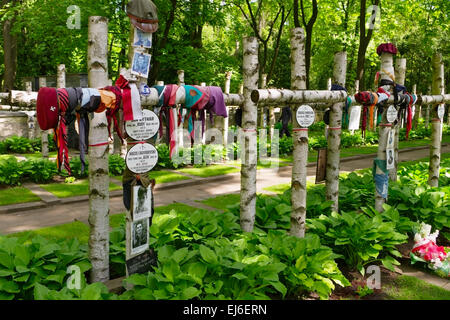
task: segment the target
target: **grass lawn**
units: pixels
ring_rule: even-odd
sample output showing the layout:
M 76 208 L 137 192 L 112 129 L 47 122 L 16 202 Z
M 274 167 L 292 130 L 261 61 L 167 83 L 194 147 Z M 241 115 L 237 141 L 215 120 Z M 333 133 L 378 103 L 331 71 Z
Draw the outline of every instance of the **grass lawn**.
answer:
M 0 189 L 0 205 L 7 205 L 12 204 L 32 202 L 39 201 L 41 200 L 38 196 L 32 193 L 31 191 L 24 187 L 14 187 L 10 188 Z
M 76 238 L 82 243 L 88 243 L 89 235 L 89 226 L 79 221 L 76 221 L 71 223 L 50 227 L 43 228 L 35 230 L 21 232 L 8 235 L 6 236 L 11 237 L 19 237 L 27 235 L 31 236 L 31 237 L 39 235 L 46 238 L 51 239 L 72 239 Z
M 233 205 L 240 202 L 240 195 L 238 194 L 230 194 L 226 195 L 222 195 L 217 197 L 211 198 L 205 200 L 199 201 L 197 202 L 200 202 L 211 207 L 223 210 L 224 208 L 225 210 L 228 205 Z
M 240 168 L 233 167 L 224 165 L 211 165 L 211 166 L 196 168 L 195 167 L 191 168 L 185 168 L 177 170 L 177 171 L 196 176 L 202 177 L 206 177 L 222 175 L 232 173 L 239 172 Z
M 166 183 L 190 179 L 191 178 L 175 173 L 176 172 L 164 171 L 153 171 L 149 172 L 149 178 L 153 178 L 156 180 L 156 184 Z M 122 181 L 123 176 L 114 176 L 114 178 L 120 181 Z
M 89 195 L 89 182 L 87 178 L 82 180 L 77 180 L 73 183 L 57 183 L 45 184 L 39 185 L 44 189 L 53 194 L 59 198 L 66 198 L 76 196 L 85 195 Z M 109 191 L 119 190 L 123 188 L 122 187 L 112 183 L 109 183 Z
M 42 153 L 40 152 L 34 152 L 36 153 L 23 154 L 21 155 L 29 160 L 37 159 L 41 159 L 42 157 Z M 49 152 L 49 158 L 56 158 L 57 156 L 57 152 L 55 151 L 53 152 Z
M 444 289 L 434 285 L 428 283 L 424 281 L 414 277 L 402 275 L 394 280 L 392 286 L 390 285 L 383 286 L 383 291 L 388 295 L 388 299 L 399 300 L 450 300 L 450 292 Z

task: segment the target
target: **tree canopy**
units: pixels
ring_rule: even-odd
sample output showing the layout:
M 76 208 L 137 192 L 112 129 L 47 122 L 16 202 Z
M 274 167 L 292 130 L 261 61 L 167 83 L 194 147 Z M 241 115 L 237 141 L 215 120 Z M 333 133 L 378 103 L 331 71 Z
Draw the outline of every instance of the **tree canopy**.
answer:
M 307 29 L 311 26 L 309 85 L 310 89 L 326 89 L 327 81 L 332 75 L 333 54 L 344 49 L 348 53 L 347 86 L 351 89 L 358 76 L 358 53 L 365 44 L 363 81 L 366 89 L 372 89 L 375 75 L 379 68 L 376 47 L 382 42 L 393 42 L 399 49 L 399 56 L 407 59 L 407 87 L 417 83 L 417 91 L 426 93 L 431 82 L 431 59 L 433 52 L 438 51 L 443 54 L 446 67 L 446 81 L 450 79 L 450 17 L 450 1 L 444 0 L 337 0 L 153 0 L 158 7 L 159 29 L 153 38 L 152 63 L 149 84 L 161 79 L 167 83 L 177 83 L 177 69 L 185 70 L 185 83 L 198 83 L 205 82 L 209 85 L 222 85 L 227 71 L 233 71 L 231 91 L 237 92 L 241 82 L 242 56 L 242 37 L 255 35 L 260 45 L 260 73 L 268 74 L 268 87 L 290 88 L 290 63 L 289 30 L 297 25 Z M 3 29 L 1 37 L 0 68 L 4 88 L 9 72 L 14 71 L 14 87 L 21 88 L 22 77 L 54 75 L 58 64 L 65 64 L 68 73 L 86 73 L 86 62 L 88 17 L 94 15 L 106 16 L 109 20 L 109 76 L 115 81 L 120 69 L 128 64 L 129 20 L 125 12 L 127 0 L 38 0 L 2 0 L 0 13 Z M 79 6 L 80 28 L 69 28 L 67 24 L 74 12 L 67 9 L 73 5 Z M 361 41 L 362 25 L 367 36 L 371 30 L 371 36 L 368 43 Z M 10 49 L 16 44 L 16 53 Z M 359 21 L 364 11 L 364 21 Z

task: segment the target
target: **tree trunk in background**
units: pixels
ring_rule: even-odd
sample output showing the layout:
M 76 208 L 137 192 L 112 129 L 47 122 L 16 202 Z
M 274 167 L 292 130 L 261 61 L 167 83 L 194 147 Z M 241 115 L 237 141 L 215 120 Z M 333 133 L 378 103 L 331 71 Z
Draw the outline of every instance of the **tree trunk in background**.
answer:
M 331 200 L 333 202 L 332 206 L 332 210 L 338 212 L 339 188 L 340 153 L 342 126 L 342 110 L 346 103 L 336 103 L 330 109 L 330 126 L 328 134 L 327 153 L 326 184 L 326 194 L 327 200 Z M 334 83 L 339 85 L 345 88 L 346 80 L 347 52 L 337 52 L 334 57 L 334 69 L 333 73 Z
M 439 119 L 436 111 L 437 107 L 433 107 L 431 113 L 432 117 L 431 124 L 431 141 L 430 152 L 429 175 L 428 184 L 433 187 L 438 187 L 439 185 L 440 157 L 441 159 L 441 140 L 442 120 Z M 432 93 L 434 95 L 444 94 L 445 91 L 444 66 L 442 55 L 443 54 L 437 53 L 433 55 L 432 66 L 433 72 Z
M 396 131 L 395 132 L 394 139 L 394 169 L 389 171 L 389 181 L 397 181 L 397 177 L 399 150 L 399 142 L 400 126 L 399 122 L 393 126 L 392 130 Z M 406 70 L 407 61 L 403 58 L 397 58 L 395 62 L 395 80 L 397 84 L 403 85 L 405 84 Z
M 364 72 L 365 58 L 367 49 L 372 37 L 373 32 L 373 28 L 369 28 L 369 29 L 366 35 L 366 0 L 360 0 L 360 15 L 359 20 L 360 28 L 358 56 L 357 65 L 357 75 L 356 79 L 360 81 L 360 88 L 363 92 L 366 88 L 364 80 Z M 372 15 L 371 26 L 374 25 L 376 16 L 372 10 Z M 375 0 L 374 6 L 378 6 L 380 1 L 381 0 Z
M 41 151 L 42 157 L 48 159 L 49 155 L 48 138 L 48 131 L 41 131 Z M 39 88 L 46 87 L 46 77 L 40 77 L 39 80 Z
M 175 19 L 175 12 L 177 8 L 177 0 L 170 0 L 172 6 L 169 14 L 165 24 L 165 28 L 162 37 L 160 41 L 155 41 L 156 38 L 158 40 L 157 33 L 153 33 L 154 41 L 152 52 L 152 61 L 153 65 L 150 71 L 148 82 L 149 84 L 153 84 L 159 77 L 160 66 L 160 62 L 158 58 L 159 54 L 159 50 L 163 49 L 166 47 L 171 28 Z
M 227 107 L 226 108 L 228 117 L 222 117 L 222 139 L 224 148 L 227 148 L 228 142 L 228 129 L 229 125 L 230 113 L 231 109 Z M 230 87 L 231 83 L 232 71 L 228 71 L 225 75 L 225 82 L 224 91 L 226 94 L 230 93 Z
M 306 22 L 306 16 L 305 14 L 303 0 L 300 0 L 300 4 L 302 20 L 306 32 L 305 51 L 306 78 L 306 87 L 308 90 L 310 81 L 309 79 L 310 71 L 311 51 L 313 28 L 318 16 L 318 5 L 317 0 L 312 0 L 312 14 L 308 22 Z M 298 18 L 299 14 L 298 0 L 294 0 L 293 8 L 294 12 L 294 24 L 295 28 L 301 28 L 300 23 Z
M 92 264 L 91 277 L 91 282 L 103 282 L 109 280 L 109 186 L 108 163 L 108 144 L 104 145 L 89 147 L 89 223 L 90 227 L 89 248 L 89 257 Z M 98 88 L 106 86 L 108 82 L 107 66 L 108 62 L 107 58 L 108 42 L 108 21 L 106 17 L 93 16 L 89 18 L 88 43 L 88 75 L 89 87 L 94 88 Z M 105 112 L 100 113 L 93 113 L 89 117 L 89 145 L 96 145 L 108 142 L 108 137 L 107 122 Z
M 257 140 L 256 136 L 257 120 L 257 105 L 251 99 L 251 91 L 258 88 L 259 75 L 258 68 L 258 42 L 256 37 L 246 37 L 243 42 L 244 53 L 243 62 L 244 92 L 244 104 L 242 116 L 243 142 L 243 154 L 241 168 L 241 189 L 240 212 L 240 222 L 242 230 L 246 232 L 252 232 L 254 228 L 256 196 L 256 176 L 257 154 Z
M 301 128 L 296 120 L 296 112 L 293 112 L 293 163 L 292 174 L 291 197 L 292 206 L 290 234 L 297 237 L 301 238 L 305 236 L 306 209 L 307 166 L 308 150 L 308 128 Z M 303 28 L 296 28 L 291 30 L 291 90 L 306 90 L 305 41 L 305 37 Z
M 422 105 L 416 105 L 416 107 L 413 122 L 413 126 L 414 130 L 416 130 L 419 124 L 419 121 L 422 116 Z M 415 83 L 413 86 L 413 94 L 417 95 L 417 86 Z
M 379 127 L 379 142 L 377 155 L 377 159 L 386 161 L 387 157 L 386 156 L 387 139 L 389 130 L 392 130 L 392 125 L 389 124 L 386 117 L 388 108 L 386 107 L 383 112 L 381 121 Z M 382 53 L 380 58 L 381 62 L 380 76 L 380 80 L 386 79 L 387 80 L 391 80 L 388 74 L 394 74 L 393 55 L 389 53 Z M 386 201 L 376 189 L 375 194 L 375 209 L 379 212 L 384 212 L 383 205 Z M 384 89 L 392 94 L 394 89 L 392 86 L 383 86 Z M 376 170 L 376 174 L 380 175 L 384 175 L 384 172 L 377 166 Z
M 261 107 L 263 108 L 258 108 L 257 113 L 258 111 L 259 119 L 259 126 L 260 128 L 264 128 L 265 127 L 264 122 L 264 117 L 266 113 L 266 107 Z M 262 77 L 261 87 L 259 88 L 265 89 L 267 86 L 267 74 L 263 74 Z
M 15 20 L 14 16 L 13 19 L 5 20 L 3 24 L 3 40 L 4 62 L 4 81 L 2 91 L 4 92 L 8 92 L 14 89 L 14 84 L 16 79 L 17 61 L 17 36 L 10 34 Z M 2 7 L 8 3 L 15 4 L 16 0 L 11 1 L 4 0 L 2 3 Z

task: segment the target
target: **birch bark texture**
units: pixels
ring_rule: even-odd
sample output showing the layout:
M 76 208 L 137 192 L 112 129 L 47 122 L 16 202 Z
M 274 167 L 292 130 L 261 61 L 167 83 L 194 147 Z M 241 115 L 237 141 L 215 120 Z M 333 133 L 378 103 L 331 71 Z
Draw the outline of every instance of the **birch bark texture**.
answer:
M 392 127 L 395 132 L 394 137 L 394 169 L 389 171 L 389 181 L 397 181 L 398 160 L 399 152 L 398 154 L 399 146 L 400 122 L 398 122 Z M 404 85 L 405 83 L 406 72 L 407 60 L 404 58 L 397 58 L 395 62 L 395 79 L 397 84 Z
M 332 201 L 332 210 L 338 212 L 339 186 L 340 156 L 342 125 L 342 114 L 345 103 L 336 103 L 331 106 L 330 111 L 330 118 L 327 142 L 327 157 L 326 180 L 326 199 Z M 334 55 L 333 83 L 345 87 L 346 81 L 347 52 L 339 52 Z
M 221 117 L 222 119 L 222 134 L 223 140 L 222 138 L 224 148 L 227 148 L 228 144 L 228 132 L 230 113 L 230 108 L 226 106 L 227 113 L 228 117 Z M 229 94 L 230 92 L 231 83 L 232 71 L 228 71 L 225 75 L 225 83 L 224 90 L 225 94 Z
M 266 113 L 266 107 L 260 107 L 259 109 L 258 107 L 259 119 L 259 126 L 260 128 L 264 128 L 265 127 L 264 122 L 264 117 Z M 263 74 L 261 80 L 261 88 L 263 89 L 267 88 L 267 74 Z
M 92 264 L 91 276 L 90 278 L 91 282 L 103 282 L 109 280 L 109 186 L 108 163 L 108 135 L 106 114 L 102 113 L 93 113 L 89 115 L 89 174 L 89 223 L 90 227 L 89 246 L 89 257 Z M 88 82 L 90 87 L 94 88 L 98 88 L 106 86 L 108 82 L 108 58 L 108 20 L 106 17 L 94 16 L 89 17 L 88 34 Z
M 386 161 L 386 152 L 388 132 L 393 127 L 388 122 L 386 117 L 388 108 L 384 108 L 381 121 L 379 127 L 379 145 L 378 147 L 377 158 L 382 161 Z M 388 74 L 394 74 L 393 54 L 386 52 L 382 52 L 380 58 L 381 62 L 380 79 L 391 80 Z M 384 212 L 383 205 L 386 200 L 376 189 L 375 192 L 375 209 L 379 212 Z M 382 87 L 387 91 L 389 91 L 392 95 L 393 91 L 393 87 L 389 85 Z M 376 174 L 385 174 L 377 165 Z
M 65 88 L 66 86 L 66 68 L 64 64 L 61 64 L 57 66 L 57 88 Z
M 49 155 L 48 142 L 48 132 L 46 129 L 45 131 L 41 131 L 41 147 L 42 157 L 48 159 Z M 46 77 L 39 77 L 39 88 L 47 87 L 46 86 Z
M 433 106 L 431 111 L 431 139 L 430 154 L 429 173 L 428 184 L 433 187 L 438 187 L 439 185 L 440 157 L 441 159 L 441 141 L 442 119 L 439 119 L 437 112 L 437 106 Z M 445 89 L 444 76 L 444 65 L 442 55 L 441 53 L 434 53 L 432 63 L 433 76 L 432 83 L 432 95 L 444 94 Z
M 256 37 L 247 37 L 243 39 L 243 66 L 244 88 L 243 92 L 244 98 L 244 104 L 242 118 L 243 138 L 244 144 L 241 168 L 241 189 L 240 212 L 240 222 L 242 230 L 246 232 L 252 232 L 254 228 L 256 196 L 256 176 L 257 154 L 257 104 L 251 100 L 251 91 L 258 88 L 259 74 L 258 51 L 259 47 Z
M 306 205 L 307 159 L 308 155 L 308 129 L 300 127 L 296 119 L 293 120 L 293 162 L 291 192 L 291 199 L 292 205 L 290 234 L 297 237 L 301 238 L 305 237 Z M 306 81 L 305 46 L 305 34 L 303 28 L 295 28 L 290 31 L 291 54 L 291 90 L 306 90 L 307 86 Z M 296 111 L 292 117 L 295 118 Z

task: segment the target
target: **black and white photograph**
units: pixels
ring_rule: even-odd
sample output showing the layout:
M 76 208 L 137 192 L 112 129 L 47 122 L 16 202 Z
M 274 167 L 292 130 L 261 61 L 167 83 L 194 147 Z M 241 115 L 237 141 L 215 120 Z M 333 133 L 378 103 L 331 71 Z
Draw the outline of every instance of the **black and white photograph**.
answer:
M 145 33 L 142 31 L 136 28 L 135 27 L 134 35 L 134 39 L 133 46 L 136 47 L 151 48 L 152 46 L 152 33 Z
M 140 220 L 146 218 L 151 218 L 151 207 L 152 197 L 151 188 L 146 188 L 142 186 L 133 186 L 132 193 L 133 203 L 132 208 L 132 212 L 133 221 Z
M 148 238 L 149 220 L 150 219 L 146 218 L 141 220 L 133 221 L 131 225 L 131 232 L 132 236 L 131 241 L 132 241 L 131 246 L 131 254 L 133 255 L 141 253 L 148 249 L 149 245 L 148 244 Z
M 143 78 L 148 78 L 149 71 L 150 67 L 151 55 L 149 54 L 144 53 L 136 51 L 134 53 L 131 73 L 135 74 Z

